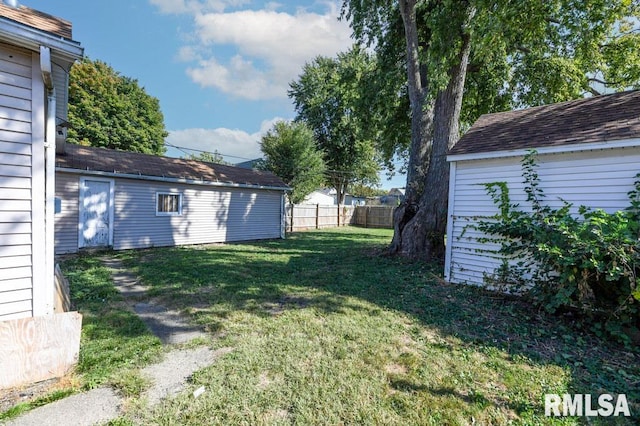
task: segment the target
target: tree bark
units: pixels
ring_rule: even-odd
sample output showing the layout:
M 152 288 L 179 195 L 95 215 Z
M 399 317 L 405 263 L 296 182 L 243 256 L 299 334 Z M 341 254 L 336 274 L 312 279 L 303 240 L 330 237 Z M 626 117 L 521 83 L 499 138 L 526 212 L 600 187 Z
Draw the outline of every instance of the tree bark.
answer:
M 421 65 L 419 55 L 419 40 L 416 15 L 416 0 L 399 0 L 399 6 L 403 21 L 406 44 L 408 89 L 411 113 L 411 144 L 404 199 L 394 212 L 394 235 L 389 250 L 391 254 L 403 253 L 403 230 L 408 222 L 412 220 L 418 210 L 418 203 L 424 188 L 423 184 L 431 152 L 431 148 L 433 125 L 433 105 L 427 106 L 427 90 L 422 83 L 426 80 L 421 72 Z
M 446 159 L 446 153 L 459 139 L 459 120 L 470 49 L 470 35 L 462 27 L 461 44 L 457 62 L 450 70 L 450 79 L 446 88 L 438 93 L 433 108 L 422 108 L 422 112 L 430 110 L 433 118 L 431 135 L 422 134 L 432 140 L 427 170 L 422 182 L 422 191 L 417 205 L 406 203 L 398 207 L 394 216 L 394 236 L 390 249 L 390 253 L 426 260 L 443 259 L 445 252 L 444 236 L 446 231 L 448 199 L 449 165 Z M 473 11 L 469 9 L 469 20 L 473 15 Z M 412 107 L 412 113 L 416 112 Z

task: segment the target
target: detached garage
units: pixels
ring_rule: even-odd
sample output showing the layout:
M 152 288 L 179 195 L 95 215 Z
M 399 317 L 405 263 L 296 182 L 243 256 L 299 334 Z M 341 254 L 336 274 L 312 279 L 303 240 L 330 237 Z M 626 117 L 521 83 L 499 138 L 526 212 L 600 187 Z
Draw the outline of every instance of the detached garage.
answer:
M 483 285 L 493 276 L 502 261 L 497 255 L 486 251 L 499 248 L 478 242 L 482 235 L 469 226 L 480 219 L 495 215 L 499 210 L 485 190 L 485 183 L 506 182 L 512 203 L 520 203 L 521 208 L 527 208 L 523 182 L 521 161 L 530 148 L 537 150 L 537 171 L 546 197 L 544 202 L 555 208 L 562 206 L 561 198 L 573 204 L 575 211 L 581 205 L 603 209 L 610 213 L 624 209 L 629 206 L 628 192 L 634 188 L 635 176 L 640 170 L 640 91 L 629 91 L 515 111 L 483 115 L 449 152 L 450 180 L 445 278 L 450 282 Z
M 116 250 L 126 249 L 278 238 L 284 238 L 284 194 L 288 188 L 281 179 L 270 173 L 204 162 L 66 144 L 64 153 L 56 156 L 56 197 L 59 207 L 55 220 L 55 254 L 72 253 L 82 248 L 110 247 Z

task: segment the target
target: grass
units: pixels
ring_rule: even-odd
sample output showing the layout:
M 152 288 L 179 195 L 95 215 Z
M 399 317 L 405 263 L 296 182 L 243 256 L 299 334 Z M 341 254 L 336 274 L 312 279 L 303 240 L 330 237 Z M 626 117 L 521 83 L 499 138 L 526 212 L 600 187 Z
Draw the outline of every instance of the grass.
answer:
M 544 417 L 544 393 L 626 393 L 633 414 L 640 414 L 640 350 L 623 348 L 576 329 L 563 318 L 545 317 L 519 301 L 506 300 L 473 287 L 448 285 L 439 278 L 441 267 L 382 256 L 381 251 L 390 241 L 391 231 L 351 228 L 293 234 L 286 240 L 121 252 L 116 255 L 151 288 L 150 294 L 161 299 L 165 305 L 182 310 L 211 333 L 210 346 L 234 348 L 211 366 L 194 374 L 186 392 L 153 408 L 140 407 L 110 424 L 346 424 L 495 425 L 580 424 L 577 418 L 550 419 Z M 155 360 L 162 351 L 160 344 L 125 307 L 97 257 L 83 256 L 66 261 L 63 269 L 71 281 L 73 300 L 85 315 L 79 371 L 84 389 L 106 383 L 135 398 L 145 386 L 136 369 Z M 204 385 L 206 392 L 194 400 L 190 392 Z M 612 424 L 596 418 L 591 418 L 591 424 Z
M 195 400 L 187 393 L 155 408 L 138 413 L 140 422 L 158 424 L 458 424 L 576 424 L 576 418 L 554 419 L 544 418 L 544 393 L 626 393 L 634 414 L 640 412 L 640 384 L 639 352 L 625 349 L 573 328 L 565 320 L 541 316 L 520 302 L 508 301 L 475 288 L 448 285 L 439 280 L 440 267 L 381 256 L 381 251 L 391 238 L 390 230 L 341 229 L 293 234 L 288 240 L 126 252 L 119 255 L 166 304 L 183 310 L 215 336 L 214 347 L 231 346 L 234 350 L 192 377 L 192 389 L 205 386 L 207 391 Z

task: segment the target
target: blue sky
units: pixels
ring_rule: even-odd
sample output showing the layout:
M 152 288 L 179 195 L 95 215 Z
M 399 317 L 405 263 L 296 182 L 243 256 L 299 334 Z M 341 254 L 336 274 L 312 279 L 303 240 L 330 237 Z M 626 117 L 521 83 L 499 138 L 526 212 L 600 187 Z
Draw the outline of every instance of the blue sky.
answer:
M 102 1 L 58 0 L 20 0 L 19 4 L 69 20 L 73 25 L 73 38 L 81 43 L 88 57 L 106 62 L 123 75 L 137 79 L 149 94 L 159 99 L 169 134 L 167 142 L 174 145 L 209 151 L 216 150 L 225 155 L 228 161 L 237 162 L 260 157 L 259 140 L 276 120 L 294 118 L 293 106 L 287 95 L 288 83 L 298 77 L 304 64 L 318 55 L 332 56 L 352 45 L 348 23 L 337 20 L 341 4 L 335 1 L 169 0 L 116 0 Z M 404 187 L 404 177 L 397 177 L 390 181 L 383 177 L 381 183 L 383 188 Z M 168 155 L 181 156 L 181 152 L 169 149 Z

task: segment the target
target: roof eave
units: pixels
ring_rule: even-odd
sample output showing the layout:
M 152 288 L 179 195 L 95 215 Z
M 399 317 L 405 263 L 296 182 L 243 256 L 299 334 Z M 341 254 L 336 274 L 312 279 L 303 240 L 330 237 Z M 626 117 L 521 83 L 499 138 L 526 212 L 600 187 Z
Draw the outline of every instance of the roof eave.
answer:
M 595 150 L 636 147 L 640 147 L 640 137 L 636 138 L 610 141 L 605 141 L 590 143 L 570 144 L 558 146 L 546 147 L 536 147 L 511 150 L 505 150 L 475 153 L 453 154 L 447 155 L 447 162 L 478 160 L 511 157 L 521 157 L 534 148 L 540 154 L 555 154 L 577 152 Z
M 196 180 L 180 178 L 174 178 L 133 174 L 123 173 L 117 173 L 93 170 L 85 170 L 72 168 L 56 167 L 54 171 L 59 172 L 74 174 L 90 175 L 106 177 L 132 179 L 139 180 L 187 184 L 221 187 L 238 188 L 283 191 L 288 191 L 292 189 L 286 186 L 282 187 L 278 186 L 251 184 L 246 184 L 226 182 L 218 182 L 202 180 Z
M 2 22 L 2 29 L 0 32 L 0 41 L 6 42 L 26 48 L 33 51 L 39 51 L 40 46 L 45 46 L 50 48 L 54 56 L 71 63 L 82 58 L 84 51 L 79 42 L 67 39 L 17 22 L 0 16 L 0 22 Z

